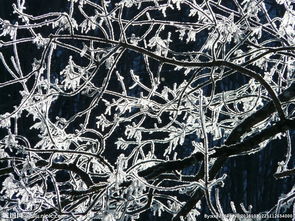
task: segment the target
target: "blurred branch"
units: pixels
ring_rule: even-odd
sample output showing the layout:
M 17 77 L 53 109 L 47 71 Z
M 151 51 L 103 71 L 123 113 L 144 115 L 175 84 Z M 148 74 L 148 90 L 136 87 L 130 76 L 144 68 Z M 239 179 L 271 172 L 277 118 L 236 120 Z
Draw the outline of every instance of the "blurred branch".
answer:
M 287 170 L 277 173 L 275 173 L 274 176 L 276 179 L 282 178 L 290 176 L 294 176 L 295 174 L 295 168 Z

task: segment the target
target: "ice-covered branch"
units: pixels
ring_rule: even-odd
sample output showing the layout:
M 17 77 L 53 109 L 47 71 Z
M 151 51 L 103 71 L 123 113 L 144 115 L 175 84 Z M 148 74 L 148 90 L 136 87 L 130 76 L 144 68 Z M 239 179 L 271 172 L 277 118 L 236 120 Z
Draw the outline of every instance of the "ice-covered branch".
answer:
M 103 1 L 81 0 L 55 1 L 39 10 L 33 1 L 16 0 L 12 3 L 1 3 L 0 18 L 0 137 L 0 197 L 0 217 L 7 218 L 11 212 L 22 213 L 29 212 L 33 215 L 51 214 L 60 216 L 65 219 L 79 219 L 84 216 L 104 221 L 123 220 L 139 220 L 151 215 L 170 220 L 196 220 L 206 209 L 202 208 L 207 205 L 212 215 L 225 215 L 222 196 L 228 180 L 234 178 L 220 173 L 230 158 L 256 153 L 261 155 L 269 142 L 286 133 L 288 149 L 273 178 L 285 178 L 293 175 L 292 156 L 292 139 L 294 127 L 294 74 L 295 66 L 294 41 L 295 14 L 290 1 L 239 1 L 137 0 Z M 200 201 L 205 195 L 206 201 L 203 206 Z M 250 212 L 242 206 L 243 213 Z M 278 204 L 276 211 L 281 210 Z

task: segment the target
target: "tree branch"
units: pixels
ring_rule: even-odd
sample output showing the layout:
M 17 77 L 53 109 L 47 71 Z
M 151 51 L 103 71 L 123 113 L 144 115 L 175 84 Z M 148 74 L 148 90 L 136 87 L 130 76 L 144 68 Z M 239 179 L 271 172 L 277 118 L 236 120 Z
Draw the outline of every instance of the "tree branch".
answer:
M 148 168 L 138 173 L 139 176 L 143 177 L 148 180 L 151 179 L 155 178 L 161 174 L 167 172 L 169 172 L 175 170 L 181 170 L 185 168 L 203 160 L 203 154 L 199 152 L 195 154 L 182 160 L 175 160 L 161 163 Z
M 269 127 L 254 135 L 249 138 L 245 139 L 243 142 L 235 144 L 229 146 L 225 145 L 219 148 L 215 148 L 215 153 L 213 153 L 210 157 L 216 158 L 219 157 L 229 157 L 238 154 L 256 149 L 255 146 L 264 141 L 271 138 L 272 137 L 279 133 L 284 132 L 287 130 L 294 130 L 295 128 L 295 120 L 282 120 L 284 121 L 280 121 L 274 125 Z
M 74 164 L 53 163 L 52 163 L 50 167 L 52 169 L 66 170 L 69 171 L 73 172 L 80 176 L 80 177 L 87 186 L 89 187 L 93 185 L 94 185 L 94 183 L 88 174 L 82 170 Z M 5 167 L 7 168 L 0 169 L 0 176 L 2 175 L 6 175 L 10 173 L 13 173 L 14 171 L 13 167 Z M 36 163 L 36 166 L 40 167 L 47 166 L 48 164 L 48 162 L 44 160 L 41 160 Z
M 74 164 L 72 163 L 68 164 L 64 163 L 52 163 L 50 167 L 52 169 L 66 170 L 69 171 L 73 172 L 80 176 L 80 177 L 87 186 L 89 187 L 95 184 L 93 182 L 89 175 Z M 43 161 L 38 161 L 36 164 L 36 166 L 40 167 L 45 166 L 48 164 L 48 163 L 49 162 L 41 160 Z
M 277 179 L 289 176 L 294 176 L 295 174 L 295 168 L 292 169 L 283 171 L 283 172 L 276 173 L 275 172 L 274 177 Z
M 0 169 L 0 177 L 2 175 L 6 175 L 10 173 L 13 173 L 14 171 L 13 167 L 8 167 Z
M 241 136 L 245 133 L 250 131 L 252 127 L 258 123 L 263 121 L 275 111 L 275 109 L 273 101 L 271 101 L 259 110 L 248 117 L 241 123 L 235 128 L 233 130 L 227 139 L 225 143 L 227 145 L 233 144 L 239 141 Z M 278 96 L 281 102 L 285 102 L 289 101 L 295 97 L 295 83 L 292 83 L 291 86 Z

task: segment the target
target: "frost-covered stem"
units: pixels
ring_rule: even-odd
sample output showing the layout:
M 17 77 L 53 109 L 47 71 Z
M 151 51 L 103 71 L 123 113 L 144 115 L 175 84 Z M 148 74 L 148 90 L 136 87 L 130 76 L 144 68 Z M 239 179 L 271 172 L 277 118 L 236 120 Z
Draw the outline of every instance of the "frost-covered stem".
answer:
M 217 22 L 215 16 L 209 3 L 209 0 L 205 0 L 206 5 L 209 10 L 210 13 L 213 21 L 214 23 L 215 29 L 217 32 L 217 36 L 215 38 L 211 48 L 212 55 L 213 61 L 216 60 L 216 59 L 218 55 L 216 55 L 217 49 L 216 43 L 217 45 L 217 43 L 220 39 L 220 33 L 218 29 L 217 28 Z
M 103 190 L 98 194 L 97 195 L 96 197 L 92 197 L 94 198 L 91 203 L 88 207 L 84 213 L 81 214 L 86 215 L 87 215 L 91 209 L 95 206 L 98 201 L 99 200 L 101 199 L 107 190 L 107 188 Z M 79 205 L 78 203 L 77 207 Z
M 249 35 L 250 37 L 250 33 L 248 33 L 240 43 L 236 45 L 225 55 L 224 60 L 228 61 L 232 54 L 234 54 L 239 47 L 242 46 L 243 42 L 244 44 L 246 40 L 247 42 Z M 245 55 L 241 55 L 240 57 L 236 56 L 238 57 L 234 57 L 234 59 L 242 58 L 242 57 L 246 57 L 246 56 L 250 54 L 248 52 L 248 54 L 246 53 Z M 245 62 L 244 66 L 247 63 L 249 62 Z
M 22 76 L 23 78 L 23 73 L 18 53 L 16 41 L 17 37 L 17 32 L 15 32 L 13 39 L 14 43 L 13 45 L 14 57 L 11 57 L 12 62 L 15 68 L 15 69 L 21 78 Z M 25 88 L 27 90 L 28 90 L 26 86 Z
M 115 39 L 114 37 L 114 33 L 113 26 L 110 19 L 110 15 L 107 9 L 107 4 L 109 3 L 104 0 L 101 1 L 101 2 L 103 10 L 104 16 L 106 17 L 104 17 L 106 21 L 107 26 L 109 33 L 110 39 L 114 40 Z
M 212 87 L 210 95 L 209 100 L 206 105 L 205 107 L 207 108 L 208 107 L 212 104 L 211 103 L 213 100 L 215 94 L 216 86 L 216 82 L 214 74 L 215 68 L 211 68 L 210 75 L 211 80 L 212 84 Z
M 37 73 L 36 79 L 37 79 L 34 83 L 34 84 L 29 94 L 16 109 L 7 116 L 7 118 L 9 118 L 13 116 L 15 114 L 19 112 L 19 111 L 33 95 L 35 91 L 38 84 L 38 80 L 39 80 L 41 75 L 41 71 L 40 71 L 43 67 L 42 68 L 44 61 L 45 63 L 46 55 L 47 54 L 51 44 L 51 40 L 46 46 L 46 47 L 42 54 L 41 61 L 39 67 L 35 70 L 32 71 L 30 75 L 33 75 Z M 17 79 L 16 82 L 17 82 L 21 79 Z M 23 78 L 27 78 L 27 75 L 26 77 Z
M 61 213 L 63 209 L 61 203 L 60 192 L 58 187 L 57 184 L 56 180 L 54 176 L 51 172 L 47 171 L 47 173 L 51 179 L 53 184 L 56 196 L 56 199 L 58 207 L 58 212 Z
M 119 12 L 118 17 L 119 21 L 117 22 L 119 22 L 120 32 L 120 41 L 125 42 L 127 42 L 127 39 L 125 29 L 122 22 L 122 17 L 123 9 L 124 9 L 121 5 L 119 8 Z
M 154 194 L 156 190 L 152 188 L 150 188 L 148 193 L 147 196 L 148 199 L 145 205 L 142 207 L 138 209 L 133 211 L 129 211 L 127 214 L 138 214 L 149 209 L 153 201 L 154 195 Z M 158 184 L 162 181 L 158 180 L 155 180 L 153 184 L 155 186 L 160 185 Z
M 182 101 L 183 96 L 187 89 L 196 77 L 196 75 L 204 68 L 199 68 L 195 71 L 194 72 L 184 88 L 180 94 L 179 99 L 178 97 L 177 109 L 178 111 L 178 107 L 179 108 Z M 201 91 L 200 89 L 199 92 Z M 177 113 L 176 114 L 177 116 Z
M 103 81 L 101 90 L 97 93 L 95 97 L 92 101 L 90 105 L 85 109 L 84 110 L 77 113 L 68 120 L 67 125 L 67 126 L 72 122 L 78 117 L 80 117 L 86 114 L 94 108 L 95 108 L 97 104 L 101 99 L 110 81 L 109 81 L 113 71 L 116 66 L 118 61 L 121 57 L 121 56 L 124 52 L 124 50 L 121 50 L 116 57 L 111 67 Z M 94 73 L 98 72 L 99 66 L 95 69 Z M 116 52 L 114 49 L 114 53 Z
M 59 41 L 55 39 L 54 41 L 54 45 L 55 44 L 60 47 L 71 51 L 75 52 L 79 54 L 81 54 L 82 50 L 69 44 L 64 43 Z M 87 53 L 85 53 L 84 56 L 85 57 L 90 60 L 91 60 L 91 56 Z
M 292 154 L 292 143 L 290 133 L 290 131 L 286 131 L 287 144 L 286 159 L 284 163 L 284 169 L 285 171 L 288 167 L 288 163 L 290 162 Z
M 100 25 L 95 21 L 92 21 L 94 20 L 90 18 L 83 9 L 84 8 L 80 5 L 79 4 L 78 8 L 82 15 L 91 23 L 95 25 L 97 25 L 98 29 L 103 33 L 104 38 L 108 39 L 109 37 L 108 33 L 107 32 L 104 27 Z
M 208 139 L 206 131 L 205 118 L 205 116 L 203 112 L 203 94 L 201 90 L 199 90 L 199 103 L 200 107 L 199 109 L 200 115 L 200 119 L 203 136 L 204 142 L 203 141 L 204 151 L 204 180 L 206 187 L 207 188 L 208 188 L 209 176 L 209 160 Z
M 227 218 L 226 218 L 221 205 L 220 203 L 220 199 L 219 188 L 216 188 L 215 191 L 215 197 L 216 205 L 218 213 L 219 217 L 220 215 L 220 220 L 225 221 L 227 221 Z
M 211 187 L 209 187 L 210 180 L 209 173 L 209 147 L 207 134 L 206 130 L 205 115 L 203 111 L 203 94 L 202 90 L 199 90 L 199 109 L 200 119 L 203 136 L 204 156 L 204 161 L 203 159 L 204 167 L 204 176 L 205 188 L 204 193 L 205 191 L 205 196 L 207 204 L 209 207 L 212 214 L 217 215 L 218 215 L 212 203 L 211 196 Z
M 205 12 L 204 12 L 203 8 L 201 8 L 198 4 L 194 4 L 189 0 L 184 0 L 183 2 L 188 5 L 192 7 L 194 9 L 195 9 L 209 20 L 213 23 L 214 22 L 212 18 Z
M 252 107 L 248 110 L 241 112 L 235 111 L 230 108 L 228 104 L 229 103 L 231 103 L 239 100 L 240 99 L 228 100 L 226 101 L 225 95 L 226 94 L 222 93 L 222 99 L 224 107 L 228 110 L 228 112 L 232 113 L 236 115 L 240 115 L 241 117 L 241 115 L 246 116 L 247 113 L 251 113 L 257 106 L 259 101 L 262 97 L 261 93 L 261 88 L 259 88 L 259 90 L 258 95 L 255 95 L 252 97 L 256 98 L 255 102 Z M 252 96 L 244 96 L 246 97 L 242 97 L 241 99 L 247 97 L 251 98 L 250 97 Z M 268 99 L 265 97 L 263 97 L 266 101 Z

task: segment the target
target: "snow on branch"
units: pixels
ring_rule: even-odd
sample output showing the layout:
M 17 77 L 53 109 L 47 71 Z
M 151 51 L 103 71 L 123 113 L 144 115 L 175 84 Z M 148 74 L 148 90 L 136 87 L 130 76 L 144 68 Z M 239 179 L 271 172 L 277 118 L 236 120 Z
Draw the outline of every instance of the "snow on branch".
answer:
M 292 150 L 292 139 L 294 135 L 295 62 L 294 43 L 295 13 L 291 1 L 263 1 L 247 0 L 243 1 L 149 0 L 134 0 L 102 1 L 86 0 L 40 1 L 44 6 L 41 11 L 37 6 L 37 1 L 15 0 L 1 2 L 0 27 L 0 193 L 0 218 L 6 219 L 13 213 L 34 217 L 52 215 L 65 219 L 83 220 L 84 217 L 106 221 L 125 220 L 142 220 L 152 215 L 167 220 L 198 220 L 207 211 L 227 221 L 225 207 L 231 207 L 233 213 L 237 214 L 236 203 L 241 204 L 241 211 L 246 214 L 252 211 L 241 202 L 231 202 L 226 206 L 221 199 L 229 180 L 234 179 L 223 171 L 230 159 L 252 154 L 262 154 L 275 139 L 281 139 L 286 148 L 283 161 L 279 162 L 274 178 L 287 179 L 294 174 Z M 283 195 L 269 212 L 278 211 L 287 204 Z M 290 190 L 286 201 L 295 201 L 294 193 Z M 207 201 L 201 204 L 203 196 Z

